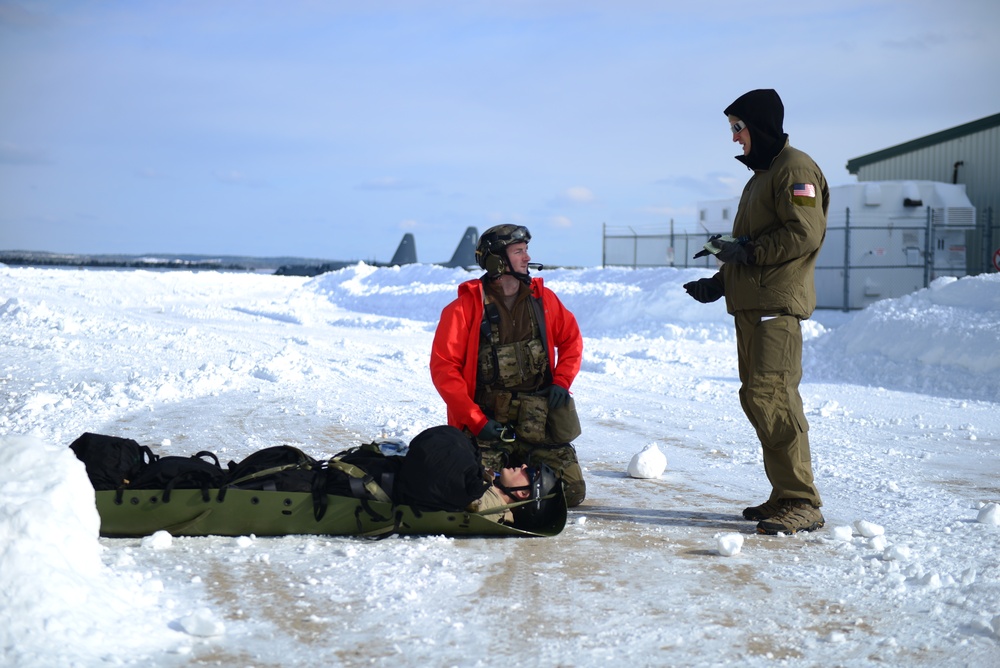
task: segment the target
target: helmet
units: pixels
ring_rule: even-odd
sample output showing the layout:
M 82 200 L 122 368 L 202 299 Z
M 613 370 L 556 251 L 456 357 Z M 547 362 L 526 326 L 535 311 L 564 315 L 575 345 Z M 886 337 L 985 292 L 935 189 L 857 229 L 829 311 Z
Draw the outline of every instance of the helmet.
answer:
M 505 268 L 509 266 L 507 258 L 506 249 L 509 245 L 520 242 L 529 243 L 532 236 L 526 227 L 512 224 L 504 224 L 489 228 L 480 237 L 476 251 L 476 259 L 479 266 L 486 271 L 491 278 L 496 278 L 504 273 Z
M 513 508 L 514 527 L 530 531 L 544 530 L 558 523 L 561 519 L 564 523 L 566 505 L 563 481 L 553 469 L 543 462 L 532 467 L 529 477 L 530 502 Z

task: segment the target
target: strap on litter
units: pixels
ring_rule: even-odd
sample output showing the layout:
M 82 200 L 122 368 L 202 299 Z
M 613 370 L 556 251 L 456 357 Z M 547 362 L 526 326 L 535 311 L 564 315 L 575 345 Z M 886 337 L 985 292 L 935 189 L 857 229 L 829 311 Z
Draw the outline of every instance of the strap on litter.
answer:
M 356 485 L 355 480 L 360 481 L 362 487 L 366 491 L 376 500 L 381 502 L 392 503 L 391 498 L 375 480 L 375 478 L 360 468 L 336 458 L 329 459 L 329 466 L 345 473 L 351 477 L 352 493 Z

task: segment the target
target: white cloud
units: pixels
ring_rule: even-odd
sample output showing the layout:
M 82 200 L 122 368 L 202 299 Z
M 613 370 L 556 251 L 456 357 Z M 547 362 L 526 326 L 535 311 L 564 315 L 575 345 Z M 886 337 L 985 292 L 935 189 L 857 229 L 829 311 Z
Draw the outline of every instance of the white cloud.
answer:
M 565 216 L 559 215 L 555 216 L 551 219 L 554 226 L 560 228 L 569 228 L 573 226 L 572 220 Z
M 262 187 L 266 184 L 263 180 L 249 176 L 238 170 L 232 170 L 224 171 L 220 170 L 215 172 L 215 178 L 224 184 L 256 188 Z
M 576 186 L 567 189 L 565 192 L 565 197 L 572 202 L 581 203 L 588 203 L 594 201 L 596 198 L 592 191 L 586 187 Z
M 390 190 L 406 190 L 421 187 L 419 183 L 393 177 L 380 177 L 363 182 L 357 186 L 357 190 L 377 190 L 381 191 Z

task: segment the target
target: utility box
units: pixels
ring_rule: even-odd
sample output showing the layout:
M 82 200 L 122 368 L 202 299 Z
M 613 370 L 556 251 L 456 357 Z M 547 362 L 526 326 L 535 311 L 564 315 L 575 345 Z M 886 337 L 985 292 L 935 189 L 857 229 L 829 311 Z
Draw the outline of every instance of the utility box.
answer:
M 912 180 L 857 183 L 831 188 L 826 237 L 817 262 L 816 273 L 817 306 L 821 308 L 861 309 L 880 299 L 903 296 L 927 286 L 931 280 L 944 276 L 960 277 L 967 274 L 967 235 L 975 229 L 976 213 L 962 184 Z M 707 232 L 725 234 L 731 232 L 739 198 L 698 203 L 700 223 Z

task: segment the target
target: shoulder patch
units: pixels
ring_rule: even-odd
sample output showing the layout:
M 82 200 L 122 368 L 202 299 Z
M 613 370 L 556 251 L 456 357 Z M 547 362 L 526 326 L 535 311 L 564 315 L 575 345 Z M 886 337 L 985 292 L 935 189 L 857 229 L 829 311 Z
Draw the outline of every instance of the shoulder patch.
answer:
M 793 186 L 793 196 L 806 197 L 810 197 L 815 198 L 815 186 L 810 183 L 795 183 Z
M 792 203 L 807 206 L 816 206 L 816 189 L 814 184 L 810 183 L 792 183 Z

